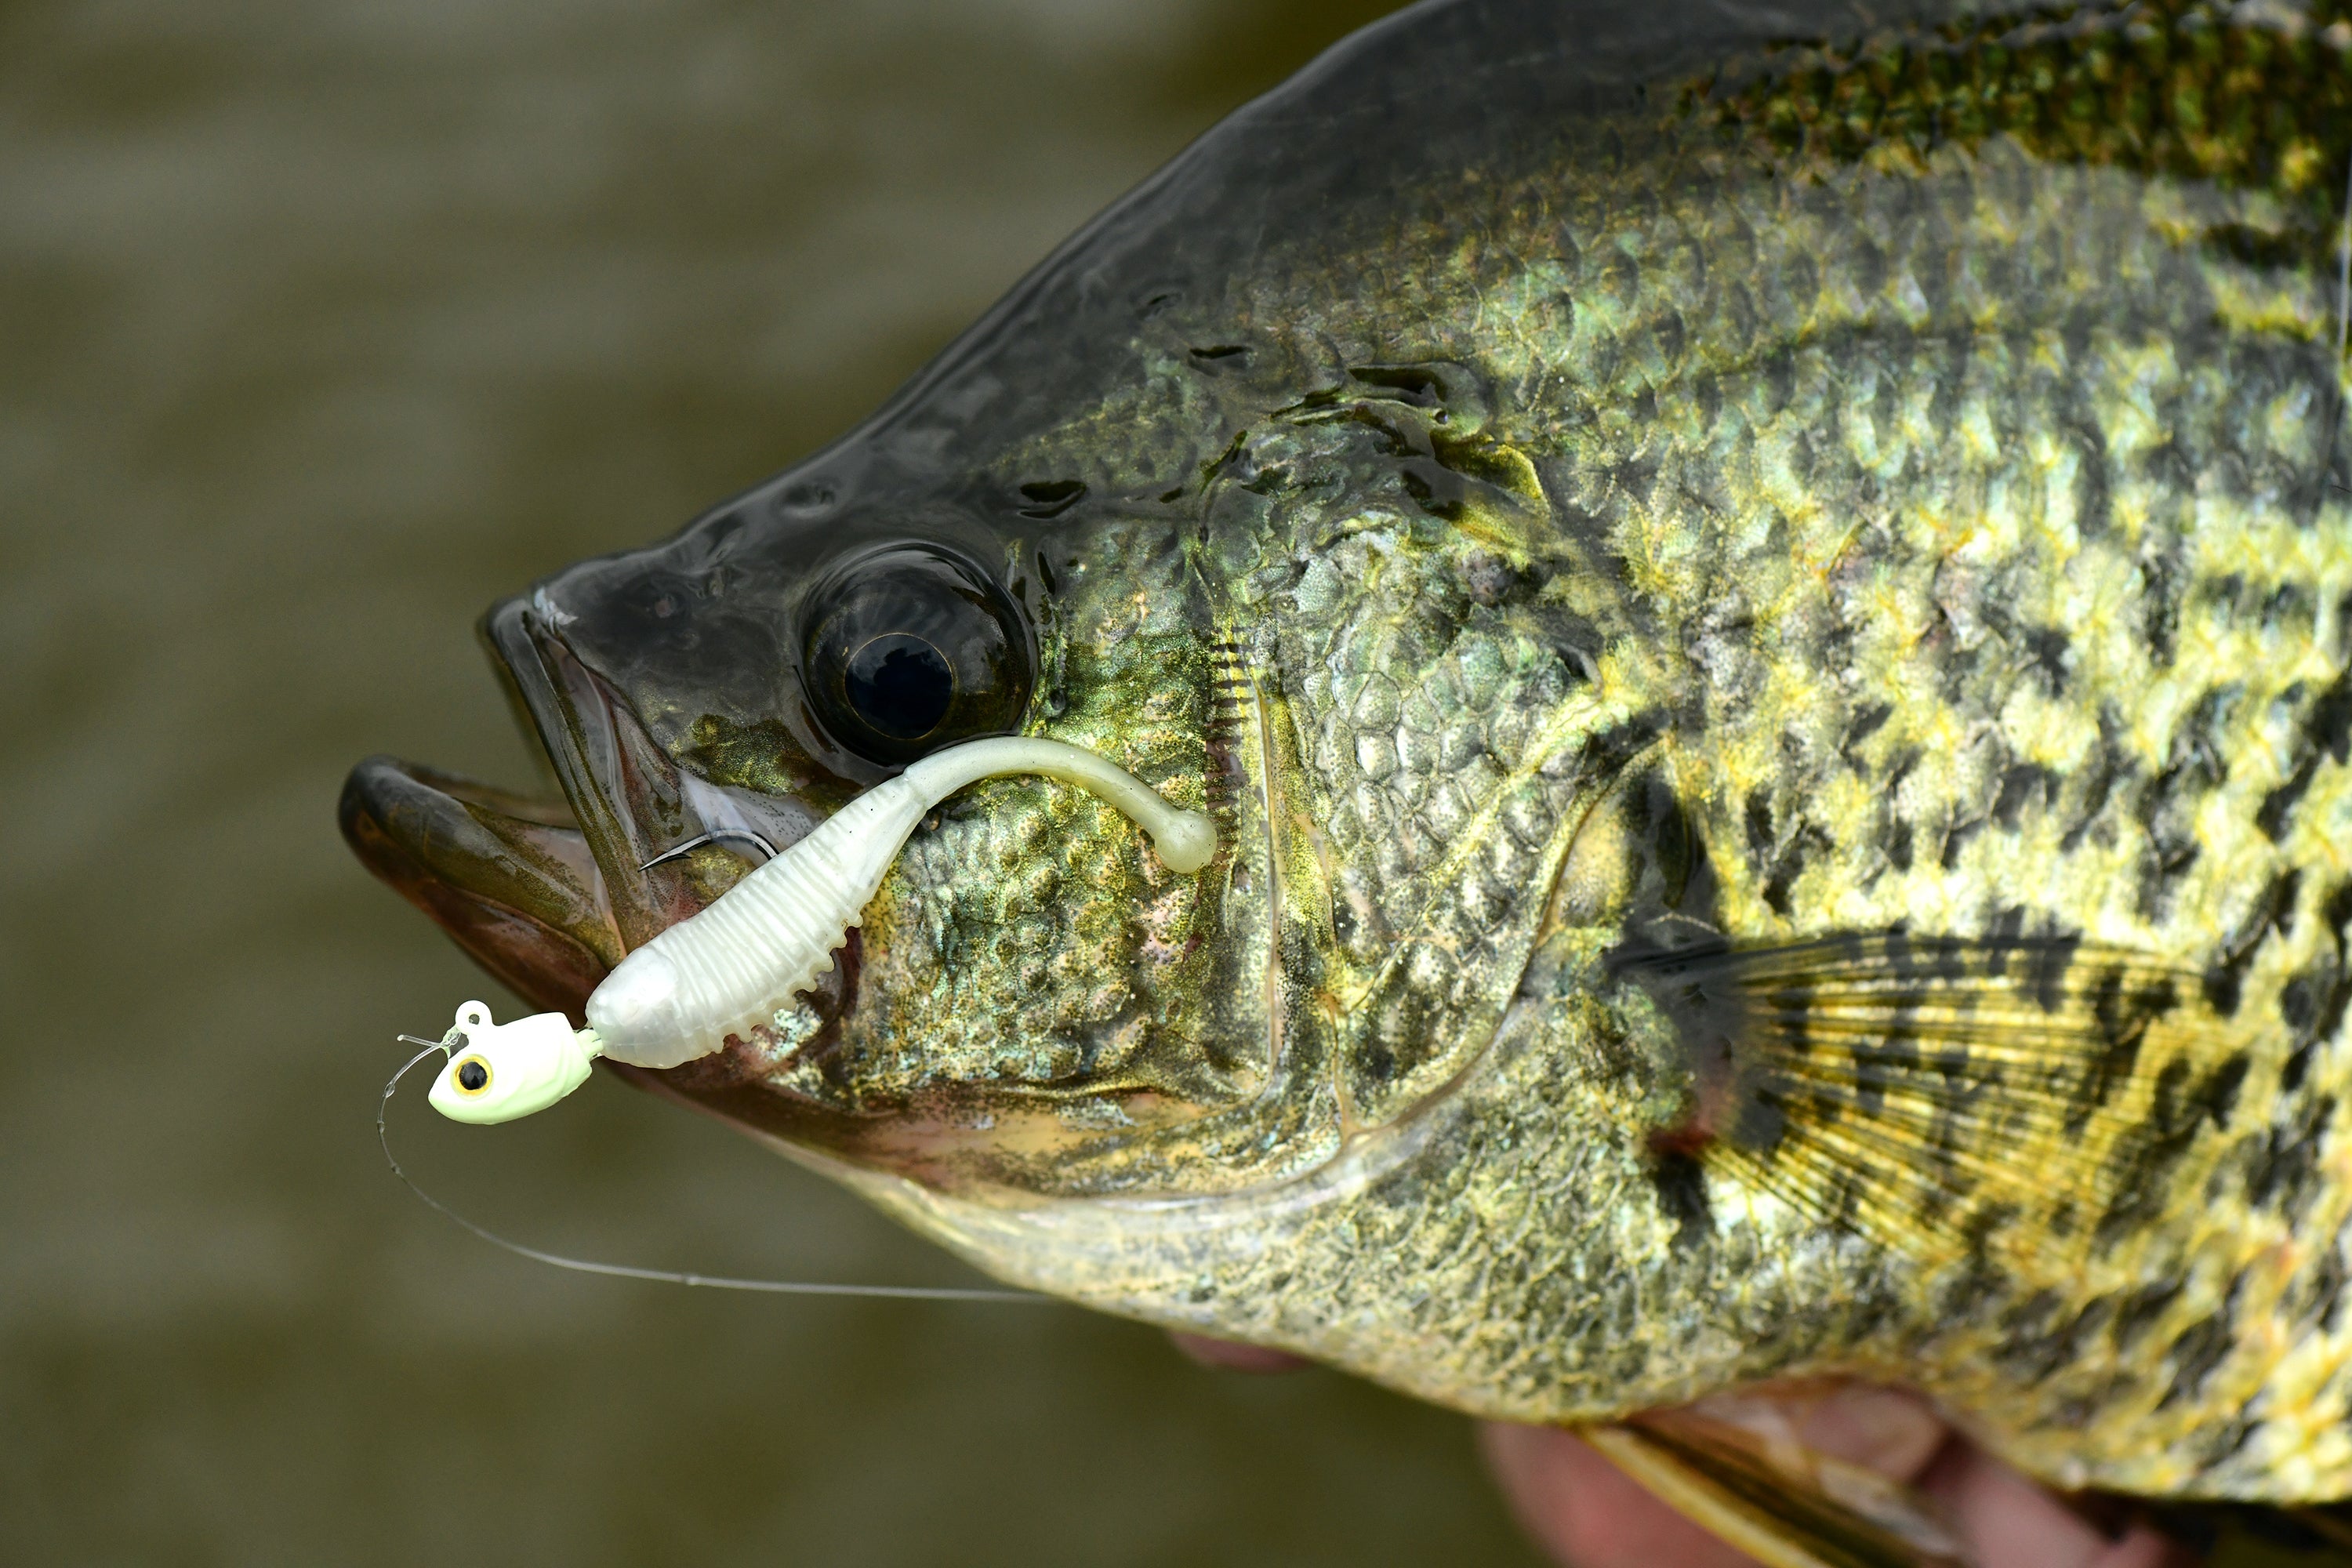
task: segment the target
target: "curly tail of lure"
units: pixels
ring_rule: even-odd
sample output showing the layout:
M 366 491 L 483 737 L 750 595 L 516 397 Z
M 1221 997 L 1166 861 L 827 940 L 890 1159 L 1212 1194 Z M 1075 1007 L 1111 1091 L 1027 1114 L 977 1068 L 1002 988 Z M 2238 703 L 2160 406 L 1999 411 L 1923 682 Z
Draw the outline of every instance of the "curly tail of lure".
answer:
M 494 1025 L 485 1005 L 471 1001 L 459 1009 L 456 1024 L 441 1042 L 403 1034 L 398 1039 L 423 1047 L 395 1072 L 383 1090 L 375 1118 L 380 1144 L 392 1173 L 422 1202 L 480 1238 L 523 1258 L 572 1271 L 697 1287 L 780 1294 L 931 1300 L 1040 1303 L 1053 1299 L 1034 1292 L 985 1288 L 887 1286 L 742 1279 L 579 1259 L 534 1248 L 492 1232 L 426 1193 L 402 1167 L 390 1148 L 386 1117 L 392 1097 L 406 1074 L 438 1050 L 449 1056 L 451 1068 L 459 1068 L 479 1048 L 477 1039 L 519 1030 L 513 1038 L 552 1037 L 555 1030 L 572 1033 L 560 1014 L 539 1015 L 505 1026 Z M 447 1112 L 436 1084 L 435 1104 Z M 583 1077 L 588 1069 L 583 1058 L 578 1069 Z
M 1132 775 L 1081 748 L 1035 737 L 974 741 L 935 752 L 860 795 L 701 910 L 629 953 L 588 998 L 589 1028 L 573 1031 L 561 1015 L 547 1014 L 497 1026 L 478 1002 L 461 1011 L 456 1034 L 465 1037 L 431 1091 L 432 1104 L 455 1120 L 501 1122 L 543 1109 L 579 1087 L 598 1055 L 647 1068 L 670 1068 L 718 1050 L 727 1037 L 763 1022 L 824 973 L 920 818 L 950 794 L 984 777 L 1037 773 L 1085 788 L 1142 826 L 1170 869 L 1187 874 L 1205 867 L 1216 852 L 1216 828 L 1206 815 L 1175 807 Z

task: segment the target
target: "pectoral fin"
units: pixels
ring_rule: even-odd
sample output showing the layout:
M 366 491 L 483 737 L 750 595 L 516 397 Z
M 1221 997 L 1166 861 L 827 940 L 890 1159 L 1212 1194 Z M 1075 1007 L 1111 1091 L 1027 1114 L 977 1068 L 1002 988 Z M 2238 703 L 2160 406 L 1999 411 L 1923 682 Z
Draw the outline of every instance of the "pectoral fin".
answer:
M 1770 1568 L 1964 1568 L 1970 1561 L 1927 1500 L 1876 1474 L 1813 1453 L 1779 1453 L 1741 1427 L 1679 1410 L 1585 1429 L 1582 1436 L 1635 1481 L 1689 1519 Z
M 1691 1125 L 1675 1135 L 1710 1167 L 1829 1223 L 1856 1229 L 1924 1262 L 1955 1262 L 1996 1246 L 2032 1273 L 2060 1272 L 2123 1235 L 2151 1224 L 2200 1188 L 2225 1129 L 2263 1042 L 2213 1008 L 2195 972 L 2136 952 L 2063 939 L 1959 939 L 1878 934 L 1773 947 L 1650 956 L 1624 963 L 1672 1022 L 1688 1052 L 1696 1086 Z

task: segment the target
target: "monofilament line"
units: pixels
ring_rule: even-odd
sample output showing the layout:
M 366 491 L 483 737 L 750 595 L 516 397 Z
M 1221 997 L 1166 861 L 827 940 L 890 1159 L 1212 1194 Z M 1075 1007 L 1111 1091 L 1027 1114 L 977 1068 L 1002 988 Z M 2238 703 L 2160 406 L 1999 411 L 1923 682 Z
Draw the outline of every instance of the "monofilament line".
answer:
M 1040 1303 L 1055 1299 L 1036 1292 L 982 1288 L 874 1286 L 739 1279 L 577 1259 L 538 1249 L 499 1236 L 457 1212 L 425 1192 L 407 1174 L 390 1149 L 386 1119 L 390 1101 L 402 1078 L 430 1056 L 446 1051 L 445 1045 L 402 1034 L 397 1039 L 424 1047 L 388 1080 L 379 1100 L 376 1122 L 380 1146 L 394 1174 L 422 1202 L 485 1241 L 531 1260 L 576 1272 L 687 1286 L 776 1294 L 952 1301 Z

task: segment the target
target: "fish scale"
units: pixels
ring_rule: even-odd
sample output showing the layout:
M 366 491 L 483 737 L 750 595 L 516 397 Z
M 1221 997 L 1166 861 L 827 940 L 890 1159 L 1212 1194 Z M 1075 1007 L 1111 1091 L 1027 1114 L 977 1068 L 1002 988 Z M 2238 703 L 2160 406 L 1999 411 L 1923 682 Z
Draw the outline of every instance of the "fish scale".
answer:
M 1245 431 L 1259 528 L 1228 591 L 1306 728 L 1307 815 L 1327 837 L 1334 928 L 1323 984 L 1336 1051 L 1360 1079 L 1367 996 L 1342 959 L 1410 950 L 1432 905 L 1431 868 L 1475 904 L 1501 767 L 1562 705 L 1569 619 L 1597 652 L 1597 700 L 1661 732 L 1657 766 L 1704 847 L 1712 878 L 1705 926 L 1754 942 L 1839 930 L 2084 935 L 2204 974 L 2251 905 L 2297 868 L 2338 860 L 2349 776 L 2311 725 L 2346 668 L 2333 606 L 2352 588 L 2352 521 L 2322 481 L 2339 418 L 2332 277 L 2241 261 L 2250 233 L 2326 252 L 2270 187 L 2159 178 L 2095 159 L 2057 165 L 2011 134 L 1912 149 L 1902 184 L 1859 157 L 1722 138 L 1776 112 L 1771 85 L 1664 118 L 1607 124 L 1555 230 L 1479 237 L 1384 276 L 1409 302 L 1362 360 L 1450 359 L 1472 331 L 1492 411 L 1469 436 L 1528 459 L 1549 516 L 1436 531 L 1375 449 L 1381 420 L 1301 428 L 1296 415 Z M 2293 1036 L 2249 1028 L 2236 1106 L 2177 1133 L 2160 1163 L 2133 1131 L 2183 1115 L 2159 1067 L 2102 1114 L 2099 1154 L 2182 1189 L 2119 1235 L 2088 1225 L 2047 1258 L 2030 1221 L 2004 1215 L 2013 1256 L 1922 1264 L 1897 1227 L 1824 1237 L 1801 1211 L 1735 1196 L 1722 1168 L 1696 1177 L 1714 1229 L 1696 1246 L 1639 1146 L 1512 1172 L 1551 1191 L 1625 1194 L 1608 1255 L 1639 1281 L 1620 1306 L 1605 1284 L 1555 1304 L 1507 1288 L 1506 1255 L 1457 1237 L 1423 1255 L 1410 1227 L 1376 1248 L 1313 1229 L 1279 1232 L 1285 1285 L 1188 1251 L 1183 1271 L 1222 1280 L 1208 1323 L 1377 1368 L 1411 1387 L 1518 1417 L 1597 1415 L 1822 1362 L 1920 1377 L 2000 1429 L 2008 1451 L 2043 1473 L 2130 1489 L 2330 1496 L 2347 1487 L 2341 1331 L 2333 1321 L 2343 1201 L 2296 1171 L 2249 1183 L 2265 1151 L 2341 1135 L 2335 1039 L 2304 1051 L 2299 1089 L 2282 1087 Z M 1396 1098 L 1411 1107 L 1457 1065 L 1446 1040 L 1477 1041 L 1483 1074 L 1443 1114 L 1522 1150 L 1547 1145 L 1509 1092 L 1652 1024 L 1600 978 L 1615 921 L 1559 931 L 1529 970 L 1448 935 L 1396 969 L 1420 1015 L 1400 1030 L 1441 1065 Z M 2234 1015 L 2256 1020 L 2339 973 L 2342 925 L 2321 919 L 2326 878 L 2305 876 L 2238 964 Z M 1492 541 L 1533 587 L 1501 636 L 1480 625 L 1466 574 Z M 1510 1212 L 1514 1187 L 1462 1152 L 1466 1191 L 1400 1181 L 1411 1211 Z M 1456 650 L 1539 652 L 1551 681 L 1464 683 Z M 1407 1325 L 1352 1302 L 1388 1285 L 1456 1279 Z M 1420 769 L 1446 715 L 1480 732 L 1469 766 Z M 1903 1187 L 1889 1151 L 1851 1146 L 1841 1179 Z M 1259 1291 L 1320 1324 L 1381 1324 L 1363 1341 L 1242 1310 Z M 1480 1365 L 1473 1323 L 1494 1321 L 1528 1378 Z M 2307 1202 L 2294 1234 L 2325 1239 L 2284 1269 L 2277 1204 Z M 2292 778 L 2298 796 L 2273 836 L 2255 818 Z M 2178 1045 L 2200 1083 L 2235 1054 Z M 1257 320 L 1298 314 L 1310 301 L 1259 290 Z M 2243 1414 L 2293 1389 L 2294 1418 L 2265 1426 Z M 1545 883 L 1504 851 L 1496 880 Z M 1821 1300 L 1870 1302 L 1826 1329 Z M 1947 46 L 1975 70 L 1983 36 Z M 1965 1196 L 1940 1224 L 1966 1235 Z M 1643 1330 L 1596 1343 L 1594 1324 Z
M 866 426 L 649 552 L 588 563 L 492 612 L 491 631 L 545 714 L 553 647 L 625 698 L 708 783 L 827 811 L 881 774 L 816 731 L 793 680 L 718 679 L 696 647 L 772 647 L 789 677 L 805 587 L 872 542 L 921 538 L 995 575 L 1034 644 L 1026 731 L 1087 748 L 1219 822 L 1219 857 L 1197 877 L 1170 874 L 1115 811 L 1038 779 L 990 782 L 942 809 L 886 878 L 834 986 L 762 1040 L 671 1076 L 671 1088 L 814 1155 L 904 1219 L 1005 1279 L 1136 1317 L 1297 1351 L 1466 1411 L 1519 1420 L 1610 1424 L 1759 1380 L 1853 1375 L 1918 1387 L 1988 1448 L 2062 1486 L 2285 1504 L 2352 1497 L 2352 501 L 2342 247 L 2352 160 L 2352 16 L 2337 0 L 2219 7 L 2187 0 L 1900 24 L 1792 42 L 1783 15 L 1450 0 L 1377 26 L 1207 139 L 1073 241 Z M 711 563 L 703 641 L 630 619 L 633 582 Z M 554 733 L 583 822 L 617 814 L 579 741 Z

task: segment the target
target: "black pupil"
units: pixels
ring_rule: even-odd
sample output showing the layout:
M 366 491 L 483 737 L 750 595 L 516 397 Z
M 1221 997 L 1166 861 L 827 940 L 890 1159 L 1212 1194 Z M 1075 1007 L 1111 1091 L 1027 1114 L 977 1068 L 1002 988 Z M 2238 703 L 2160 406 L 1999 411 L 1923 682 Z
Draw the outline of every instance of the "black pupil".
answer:
M 484 1087 L 488 1079 L 488 1072 L 481 1062 L 469 1060 L 460 1066 L 457 1075 L 459 1085 L 467 1091 L 478 1091 Z
M 869 640 L 851 657 L 845 673 L 845 694 L 859 715 L 877 731 L 896 740 L 914 741 L 929 733 L 947 713 L 954 696 L 954 677 L 947 661 L 936 647 L 918 637 L 894 633 Z

